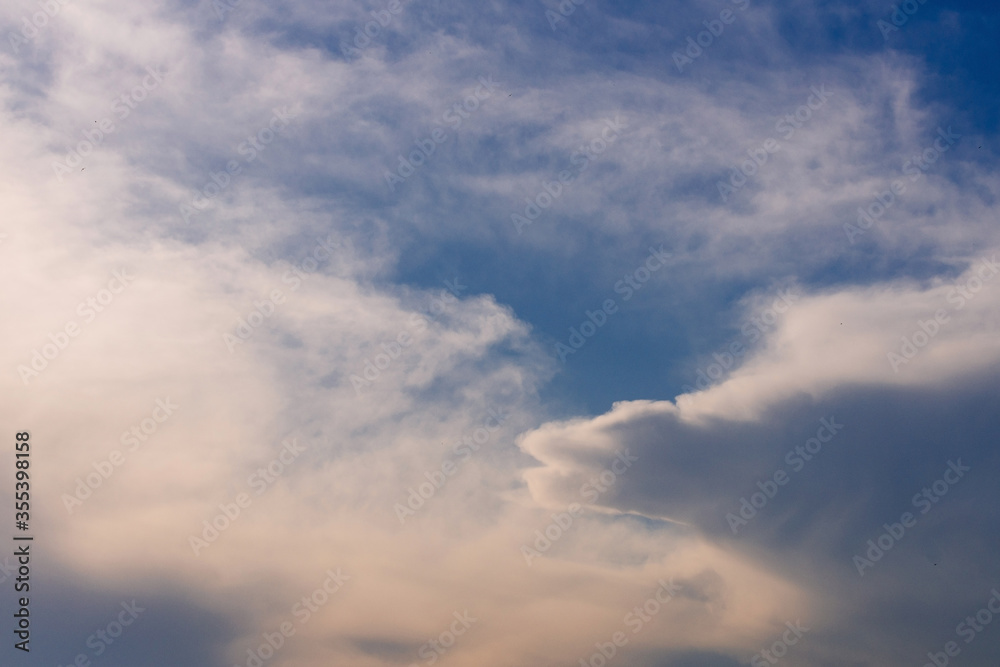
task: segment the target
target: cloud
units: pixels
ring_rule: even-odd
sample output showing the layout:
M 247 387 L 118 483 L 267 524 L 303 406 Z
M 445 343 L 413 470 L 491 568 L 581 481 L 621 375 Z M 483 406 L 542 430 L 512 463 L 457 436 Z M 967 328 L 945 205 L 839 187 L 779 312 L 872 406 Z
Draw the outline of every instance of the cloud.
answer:
M 421 664 L 434 651 L 455 665 L 579 664 L 623 631 L 629 642 L 617 659 L 632 665 L 746 664 L 800 619 L 812 629 L 789 653 L 788 664 L 914 664 L 952 638 L 952 627 L 989 598 L 995 521 L 989 508 L 996 387 L 995 168 L 972 145 L 991 131 L 949 100 L 928 96 L 942 64 L 908 51 L 883 48 L 876 4 L 781 9 L 753 3 L 685 72 L 676 72 L 670 54 L 721 10 L 710 2 L 682 8 L 584 3 L 554 32 L 537 2 L 469 7 L 407 2 L 358 54 L 341 49 L 391 4 L 243 3 L 217 15 L 215 3 L 66 3 L 26 45 L 3 52 L 0 264 L 5 334 L 0 379 L 2 421 L 32 433 L 33 518 L 43 550 L 37 613 L 53 642 L 40 651 L 46 660 L 68 663 L 125 599 L 148 604 L 148 616 L 100 659 L 106 664 L 240 664 L 271 645 L 273 666 Z M 669 249 L 673 261 L 564 368 L 551 351 L 652 247 Z M 776 290 L 791 288 L 802 295 L 751 343 L 734 323 L 762 315 Z M 733 339 L 746 351 L 701 391 L 671 397 Z M 565 171 L 587 165 L 520 235 L 510 221 Z M 854 561 L 908 510 L 917 523 L 860 577 Z M 971 470 L 923 515 L 912 499 L 960 460 Z M 936 140 L 939 126 L 962 136 L 912 181 L 904 166 Z M 394 191 L 384 179 L 429 136 L 438 146 Z M 824 419 L 845 425 L 809 460 L 795 449 L 818 437 Z M 875 202 L 886 211 L 853 241 L 844 230 Z M 3 8 L 2 34 L 17 33 L 34 5 Z M 730 520 L 755 493 L 768 498 L 734 535 Z M 985 632 L 962 656 L 982 660 L 995 645 Z M 740 168 L 748 181 L 723 202 L 718 189 Z M 457 613 L 478 619 L 446 646 Z M 681 587 L 667 604 L 654 597 L 666 580 Z M 772 137 L 781 147 L 742 170 Z M 843 29 L 859 36 L 850 49 L 833 35 Z M 497 89 L 468 103 L 483 79 Z M 897 178 L 908 188 L 884 204 Z M 331 570 L 349 577 L 332 593 Z
M 999 464 L 991 444 L 998 351 L 994 335 L 997 292 L 989 281 L 990 265 L 977 261 L 946 284 L 899 284 L 805 296 L 793 305 L 757 351 L 718 385 L 668 401 L 628 401 L 600 416 L 547 424 L 520 437 L 519 446 L 543 464 L 524 473 L 533 497 L 548 507 L 566 506 L 603 481 L 601 471 L 616 452 L 625 451 L 639 463 L 592 500 L 597 508 L 621 521 L 634 514 L 683 528 L 679 541 L 711 544 L 746 564 L 754 564 L 801 592 L 810 623 L 820 627 L 797 650 L 799 660 L 821 665 L 844 659 L 843 635 L 853 637 L 848 659 L 892 661 L 904 655 L 919 661 L 925 639 L 942 633 L 942 622 L 977 604 L 993 584 L 988 572 L 989 551 L 974 546 L 978 535 L 996 530 L 994 516 L 982 504 Z M 920 326 L 939 310 L 949 318 L 938 326 Z M 895 372 L 887 357 L 890 352 L 906 360 Z M 911 343 L 912 358 L 903 357 L 904 337 Z M 899 524 L 905 512 L 911 513 L 912 527 Z M 870 547 L 885 533 L 881 549 Z M 806 613 L 787 609 L 788 618 Z M 898 614 L 909 608 L 904 624 Z

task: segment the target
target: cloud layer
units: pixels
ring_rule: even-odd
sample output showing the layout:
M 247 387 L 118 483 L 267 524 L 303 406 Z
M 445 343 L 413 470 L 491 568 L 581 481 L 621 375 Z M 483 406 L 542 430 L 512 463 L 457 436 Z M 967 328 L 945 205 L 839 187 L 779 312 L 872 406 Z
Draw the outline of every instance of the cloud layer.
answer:
M 963 665 L 992 665 L 1000 635 L 977 614 L 1000 588 L 996 563 L 997 371 L 1000 367 L 995 76 L 985 58 L 997 27 L 995 8 L 919 6 L 894 32 L 878 27 L 894 17 L 880 3 L 575 3 L 296 3 L 55 1 L 3 7 L 0 257 L 5 286 L 0 415 L 9 432 L 31 431 L 35 544 L 32 664 L 221 665 L 671 665 L 881 665 L 922 664 L 954 642 Z M 14 572 L 0 559 L 5 587 Z

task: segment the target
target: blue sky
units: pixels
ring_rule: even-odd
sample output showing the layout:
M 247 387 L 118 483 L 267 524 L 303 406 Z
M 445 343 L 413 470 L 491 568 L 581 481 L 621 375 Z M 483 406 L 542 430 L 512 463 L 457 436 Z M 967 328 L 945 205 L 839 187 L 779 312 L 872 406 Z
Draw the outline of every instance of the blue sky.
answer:
M 644 667 L 995 664 L 1000 648 L 996 445 L 1000 265 L 997 261 L 998 10 L 989 3 L 909 0 L 905 3 L 718 0 L 679 3 L 568 1 L 459 4 L 427 0 L 121 3 L 117 0 L 19 1 L 0 9 L 3 219 L 0 223 L 5 343 L 0 408 L 9 432 L 32 433 L 33 625 L 31 654 L 4 645 L 4 663 L 203 666 L 630 665 Z M 16 611 L 7 564 L 0 558 L 4 616 Z M 144 610 L 127 627 L 114 620 L 137 605 Z M 122 632 L 101 650 L 97 630 Z

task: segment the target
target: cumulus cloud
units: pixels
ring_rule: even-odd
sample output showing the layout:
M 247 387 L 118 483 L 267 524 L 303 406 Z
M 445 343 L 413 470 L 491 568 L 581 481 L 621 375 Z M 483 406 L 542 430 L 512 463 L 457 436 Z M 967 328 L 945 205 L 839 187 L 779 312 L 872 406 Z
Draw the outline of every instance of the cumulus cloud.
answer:
M 7 5 L 0 11 L 3 141 L 0 305 L 5 315 L 0 414 L 12 430 L 32 432 L 32 521 L 38 537 L 35 658 L 60 665 L 82 654 L 110 665 L 414 665 L 597 664 L 603 658 L 635 665 L 743 665 L 802 624 L 810 629 L 788 651 L 787 664 L 913 664 L 954 637 L 951 628 L 991 595 L 994 513 L 989 508 L 997 362 L 996 171 L 974 146 L 989 131 L 955 104 L 929 97 L 939 64 L 881 43 L 876 4 L 789 9 L 730 2 L 739 18 L 683 72 L 671 56 L 721 11 L 709 2 L 678 9 L 581 5 L 553 30 L 544 6 L 501 3 L 472 8 L 418 2 L 253 4 L 221 1 L 137 6 L 110 1 Z M 551 352 L 652 248 L 666 248 L 672 259 L 565 365 Z M 90 639 L 132 602 L 145 609 L 99 657 Z M 982 661 L 996 645 L 984 631 L 962 656 Z M 829 31 L 871 31 L 847 49 Z M 894 546 L 876 560 L 867 554 L 888 529 Z M 800 35 L 811 35 L 824 57 L 808 56 Z M 947 28 L 968 37 L 965 14 Z M 917 523 L 893 535 L 907 510 Z M 781 291 L 797 294 L 771 313 Z
M 990 252 L 953 279 L 928 285 L 899 284 L 808 295 L 788 307 L 783 320 L 730 376 L 713 386 L 669 401 L 624 401 L 602 416 L 550 423 L 521 436 L 520 447 L 543 464 L 524 473 L 533 497 L 551 507 L 589 500 L 610 517 L 638 516 L 682 528 L 683 541 L 712 544 L 762 568 L 801 593 L 813 623 L 824 626 L 799 649 L 797 659 L 809 664 L 832 664 L 844 658 L 843 636 L 855 638 L 847 654 L 853 660 L 921 658 L 920 646 L 941 630 L 941 608 L 960 619 L 963 609 L 977 610 L 990 591 L 989 556 L 978 536 L 996 530 L 993 515 L 982 505 L 998 463 L 990 442 L 998 358 L 995 274 Z M 607 462 L 623 450 L 636 459 L 635 468 L 617 479 L 607 473 Z M 889 616 L 910 605 L 907 624 L 876 620 L 859 609 L 881 610 Z M 953 577 L 968 567 L 974 570 L 956 591 L 932 573 Z M 907 511 L 913 526 L 900 523 Z

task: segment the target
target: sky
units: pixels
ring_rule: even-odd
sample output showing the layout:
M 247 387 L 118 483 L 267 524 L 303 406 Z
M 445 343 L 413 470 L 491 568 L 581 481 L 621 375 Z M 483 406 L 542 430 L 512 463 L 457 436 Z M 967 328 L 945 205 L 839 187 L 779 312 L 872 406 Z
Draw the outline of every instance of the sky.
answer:
M 3 665 L 142 667 L 531 667 L 991 666 L 1000 654 L 1000 450 L 1000 229 L 998 9 L 994 3 L 935 0 L 610 2 L 595 0 L 156 1 L 14 0 L 0 7 L 0 273 L 0 419 L 8 442 L 0 494 L 9 528 L 0 557 Z

